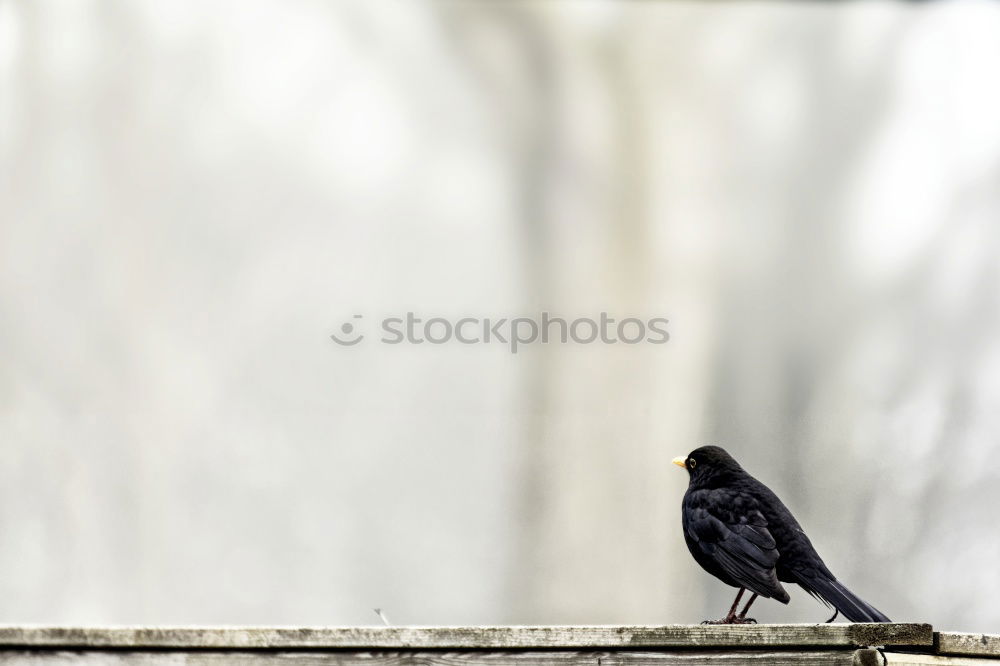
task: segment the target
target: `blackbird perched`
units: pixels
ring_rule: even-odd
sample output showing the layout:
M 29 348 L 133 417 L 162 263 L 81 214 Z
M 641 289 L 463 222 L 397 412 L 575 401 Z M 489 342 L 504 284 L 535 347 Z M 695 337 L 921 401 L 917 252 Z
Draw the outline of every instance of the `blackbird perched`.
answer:
M 682 522 L 686 543 L 695 560 L 708 572 L 739 591 L 726 617 L 712 624 L 736 624 L 756 622 L 745 614 L 758 595 L 788 604 L 790 598 L 780 582 L 797 583 L 811 595 L 830 605 L 852 622 L 891 622 L 887 616 L 848 590 L 829 570 L 792 514 L 771 490 L 749 474 L 722 447 L 704 446 L 671 461 L 689 471 L 689 485 L 682 502 Z M 748 588 L 753 594 L 741 612 L 736 614 L 741 597 Z

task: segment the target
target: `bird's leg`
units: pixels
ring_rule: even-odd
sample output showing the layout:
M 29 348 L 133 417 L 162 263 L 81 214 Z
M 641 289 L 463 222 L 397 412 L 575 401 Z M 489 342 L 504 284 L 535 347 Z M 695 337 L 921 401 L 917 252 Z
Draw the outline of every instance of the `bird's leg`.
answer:
M 734 623 L 751 623 L 755 624 L 758 622 L 753 618 L 747 618 L 746 615 L 751 605 L 759 595 L 755 592 L 748 601 L 739 616 L 734 619 Z
M 726 617 L 720 620 L 707 620 L 702 622 L 702 624 L 733 624 L 736 620 L 736 611 L 746 588 L 741 587 Z
M 834 615 L 829 618 L 826 622 L 827 623 L 831 623 L 836 619 L 839 614 L 839 609 L 835 609 L 835 611 Z
M 731 622 L 734 617 L 740 601 L 746 589 L 741 587 L 725 619 L 727 622 Z

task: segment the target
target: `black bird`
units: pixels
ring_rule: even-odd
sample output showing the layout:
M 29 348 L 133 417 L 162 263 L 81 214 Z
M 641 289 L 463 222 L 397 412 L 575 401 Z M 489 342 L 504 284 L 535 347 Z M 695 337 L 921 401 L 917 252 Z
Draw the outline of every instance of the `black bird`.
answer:
M 682 521 L 686 543 L 695 560 L 707 571 L 729 585 L 739 589 L 736 599 L 725 618 L 711 623 L 726 624 L 756 622 L 745 615 L 757 596 L 775 599 L 787 605 L 790 598 L 780 582 L 797 583 L 811 595 L 830 605 L 852 622 L 890 622 L 889 618 L 846 588 L 829 570 L 792 514 L 771 490 L 748 473 L 722 447 L 704 446 L 671 461 L 689 471 L 689 485 L 682 502 Z M 748 588 L 753 594 L 740 614 L 736 613 L 741 597 Z

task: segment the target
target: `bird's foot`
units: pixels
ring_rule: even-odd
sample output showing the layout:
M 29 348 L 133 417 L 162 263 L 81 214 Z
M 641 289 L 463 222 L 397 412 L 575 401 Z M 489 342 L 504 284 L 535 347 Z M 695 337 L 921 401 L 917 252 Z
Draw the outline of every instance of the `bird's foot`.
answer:
M 722 619 L 716 620 L 705 620 L 700 624 L 709 625 L 727 625 L 750 624 L 757 624 L 757 620 L 754 618 L 732 615 Z

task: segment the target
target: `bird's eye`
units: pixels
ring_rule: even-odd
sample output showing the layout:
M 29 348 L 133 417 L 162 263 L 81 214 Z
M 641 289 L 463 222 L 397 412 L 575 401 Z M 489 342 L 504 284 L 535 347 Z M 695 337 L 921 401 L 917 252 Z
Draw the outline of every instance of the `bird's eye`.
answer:
M 697 462 L 696 460 L 692 458 L 693 459 L 689 459 L 688 463 L 688 467 L 692 469 L 696 467 Z

